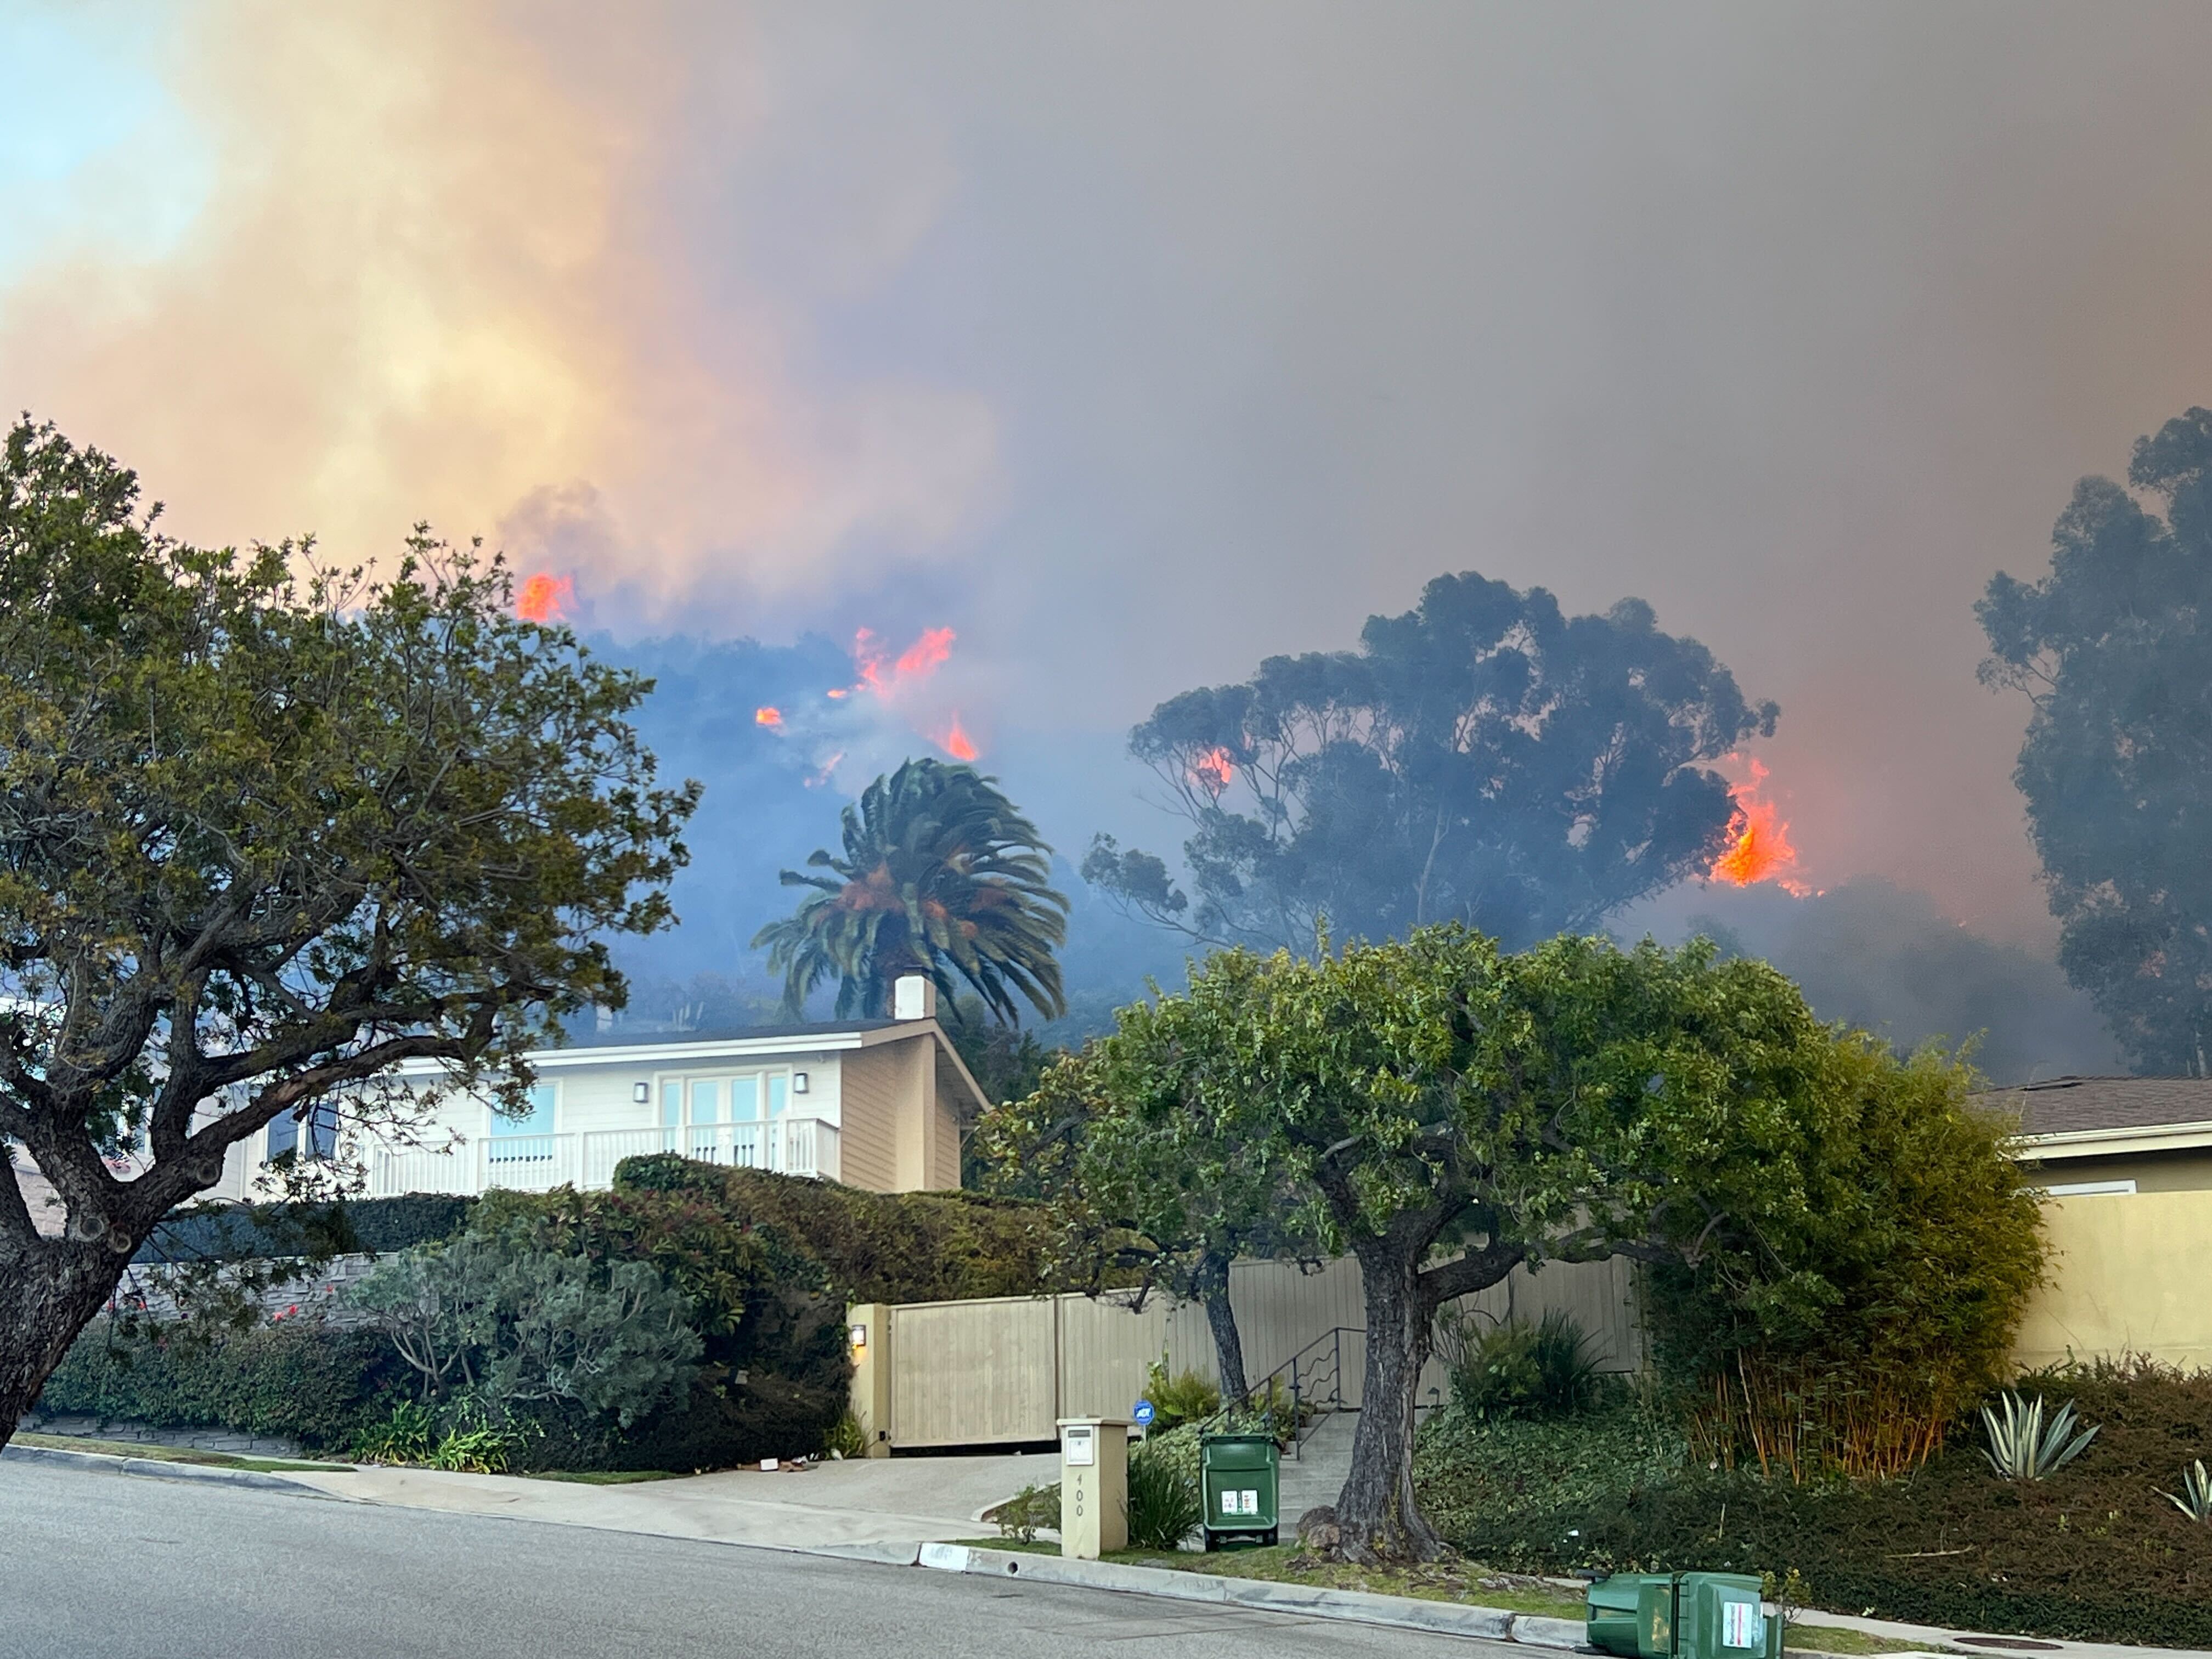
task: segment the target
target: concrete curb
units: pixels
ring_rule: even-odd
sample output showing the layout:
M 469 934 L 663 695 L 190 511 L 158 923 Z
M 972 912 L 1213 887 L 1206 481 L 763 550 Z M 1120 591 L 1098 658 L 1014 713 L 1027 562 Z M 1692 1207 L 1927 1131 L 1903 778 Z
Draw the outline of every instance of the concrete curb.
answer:
M 1513 1613 L 1508 1610 L 1295 1584 L 939 1543 L 924 1543 L 916 1551 L 916 1564 L 926 1568 L 1182 1600 L 1213 1602 L 1489 1640 L 1569 1649 L 1583 1646 L 1585 1627 L 1578 1621 Z
M 315 1488 L 279 1474 L 171 1462 L 11 1443 L 0 1449 L 0 1458 L 52 1462 L 88 1469 L 102 1469 L 130 1476 L 223 1484 L 321 1497 L 329 1496 Z

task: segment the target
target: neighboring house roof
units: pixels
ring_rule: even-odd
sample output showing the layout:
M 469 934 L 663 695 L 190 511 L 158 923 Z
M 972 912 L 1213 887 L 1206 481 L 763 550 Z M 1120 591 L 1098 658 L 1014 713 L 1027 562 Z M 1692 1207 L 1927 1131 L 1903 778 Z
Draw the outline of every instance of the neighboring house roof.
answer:
M 1979 1101 L 2019 1115 L 2022 1139 L 2035 1156 L 2094 1156 L 2212 1146 L 2212 1079 L 2194 1078 L 2087 1076 L 2059 1078 L 1980 1095 Z

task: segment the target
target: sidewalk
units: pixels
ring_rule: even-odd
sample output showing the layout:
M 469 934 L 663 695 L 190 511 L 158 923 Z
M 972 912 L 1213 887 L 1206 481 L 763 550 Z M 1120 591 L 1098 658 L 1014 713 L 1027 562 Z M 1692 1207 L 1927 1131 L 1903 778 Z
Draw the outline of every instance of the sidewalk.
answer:
M 287 1478 L 334 1497 L 393 1506 L 514 1516 L 548 1522 L 729 1543 L 808 1549 L 896 1540 L 903 1542 L 972 1539 L 989 1530 L 980 1514 L 1030 1484 L 1057 1477 L 1053 1458 L 1000 1455 L 828 1462 L 801 1473 L 744 1469 L 663 1480 L 612 1486 L 385 1467 L 289 1474 Z

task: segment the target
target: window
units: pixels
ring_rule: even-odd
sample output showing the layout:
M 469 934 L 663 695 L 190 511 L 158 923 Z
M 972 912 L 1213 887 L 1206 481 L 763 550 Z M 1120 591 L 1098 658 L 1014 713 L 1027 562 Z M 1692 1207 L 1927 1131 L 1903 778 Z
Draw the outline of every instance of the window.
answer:
M 786 1112 L 788 1103 L 789 1077 L 787 1073 L 769 1073 L 766 1078 L 767 1115 L 771 1120 L 781 1117 Z
M 2057 1183 L 2045 1188 L 2047 1196 L 2057 1197 L 2106 1194 L 2135 1194 L 2137 1189 L 2136 1181 L 2132 1178 Z
M 494 1109 L 490 1114 L 488 1158 L 494 1163 L 544 1162 L 552 1159 L 556 1085 L 541 1082 L 528 1091 L 529 1109 L 526 1116 L 513 1117 Z
M 299 1158 L 324 1160 L 336 1155 L 338 1127 L 338 1108 L 335 1102 L 324 1101 L 307 1107 L 304 1121 L 289 1114 L 282 1115 L 266 1126 L 264 1158 L 269 1162 L 289 1154 Z

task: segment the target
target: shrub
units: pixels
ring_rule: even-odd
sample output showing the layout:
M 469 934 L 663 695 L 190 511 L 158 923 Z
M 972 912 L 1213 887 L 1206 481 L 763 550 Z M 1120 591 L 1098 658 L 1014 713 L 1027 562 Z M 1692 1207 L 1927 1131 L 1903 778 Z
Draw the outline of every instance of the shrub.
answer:
M 375 1463 L 419 1464 L 427 1462 L 440 1439 L 437 1412 L 425 1401 L 409 1400 L 395 1404 L 387 1419 L 363 1429 L 355 1441 L 350 1455 L 357 1462 Z
M 1820 1116 L 1796 1158 L 1802 1200 L 1764 1224 L 1758 1237 L 1707 1239 L 1697 1261 L 1650 1267 L 1641 1302 L 1662 1372 L 1688 1401 L 1698 1450 L 1726 1468 L 1740 1460 L 1802 1480 L 1832 1471 L 1878 1477 L 1915 1468 L 1941 1448 L 1948 1428 L 2001 1381 L 2027 1296 L 2043 1277 L 2040 1206 L 2006 1146 L 2009 1127 L 1971 1105 L 1972 1067 L 1931 1048 L 1903 1062 L 1864 1034 L 1838 1034 L 1829 1055 Z
M 1536 1571 L 1712 1569 L 1801 1574 L 1808 1605 L 1910 1622 L 2099 1642 L 2212 1648 L 2212 1559 L 2201 1528 L 2157 1491 L 2212 1443 L 2212 1376 L 2139 1363 L 2095 1364 L 2021 1380 L 2024 1393 L 2063 1391 L 2102 1425 L 2095 1451 L 2038 1482 L 1994 1482 L 1977 1446 L 1949 1446 L 1908 1474 L 1880 1481 L 1768 1480 L 1748 1469 L 1712 1468 L 1686 1448 L 1663 1413 L 1626 1404 L 1565 1424 L 1506 1419 L 1475 1424 L 1450 1411 L 1422 1430 L 1414 1471 L 1424 1506 L 1462 1552 L 1492 1566 Z M 1660 1455 L 1638 1418 L 1674 1440 L 1672 1458 Z
M 1174 1551 L 1205 1517 L 1199 1481 L 1184 1471 L 1174 1458 L 1141 1447 L 1128 1457 L 1127 1519 L 1129 1544 L 1133 1547 L 1162 1551 Z
M 1028 1484 L 1014 1497 L 985 1512 L 985 1518 L 998 1527 L 1001 1538 L 1024 1543 L 1034 1542 L 1039 1530 L 1058 1530 L 1061 1516 L 1061 1489 L 1058 1482 L 1044 1486 Z
M 1164 1431 L 1195 1420 L 1212 1417 L 1222 1409 L 1220 1389 L 1197 1373 L 1188 1370 L 1170 1378 L 1164 1357 L 1148 1366 L 1146 1397 L 1154 1407 L 1153 1426 Z
M 420 1246 L 385 1261 L 349 1291 L 348 1302 L 369 1315 L 420 1378 L 426 1398 L 462 1390 L 504 1418 L 543 1402 L 569 1402 L 629 1425 L 665 1398 L 683 1396 L 702 1345 L 686 1322 L 690 1307 L 645 1261 L 598 1261 L 586 1255 L 532 1249 L 526 1233 L 511 1231 L 487 1237 L 472 1232 L 447 1244 Z
M 1468 1417 L 1565 1415 L 1595 1405 L 1604 1382 L 1583 1328 L 1563 1310 L 1553 1310 L 1534 1325 L 1515 1319 L 1484 1327 L 1479 1316 L 1449 1310 L 1438 1319 L 1437 1337 L 1455 1404 Z
M 2161 1492 L 2179 1510 L 2192 1521 L 2201 1523 L 2212 1522 L 2212 1477 L 2209 1477 L 2204 1462 L 2199 1458 L 2184 1474 L 2182 1493 Z
M 854 1414 L 849 1409 L 841 1414 L 824 1436 L 821 1449 L 826 1454 L 846 1459 L 858 1458 L 866 1455 L 866 1443 L 863 1428 Z

